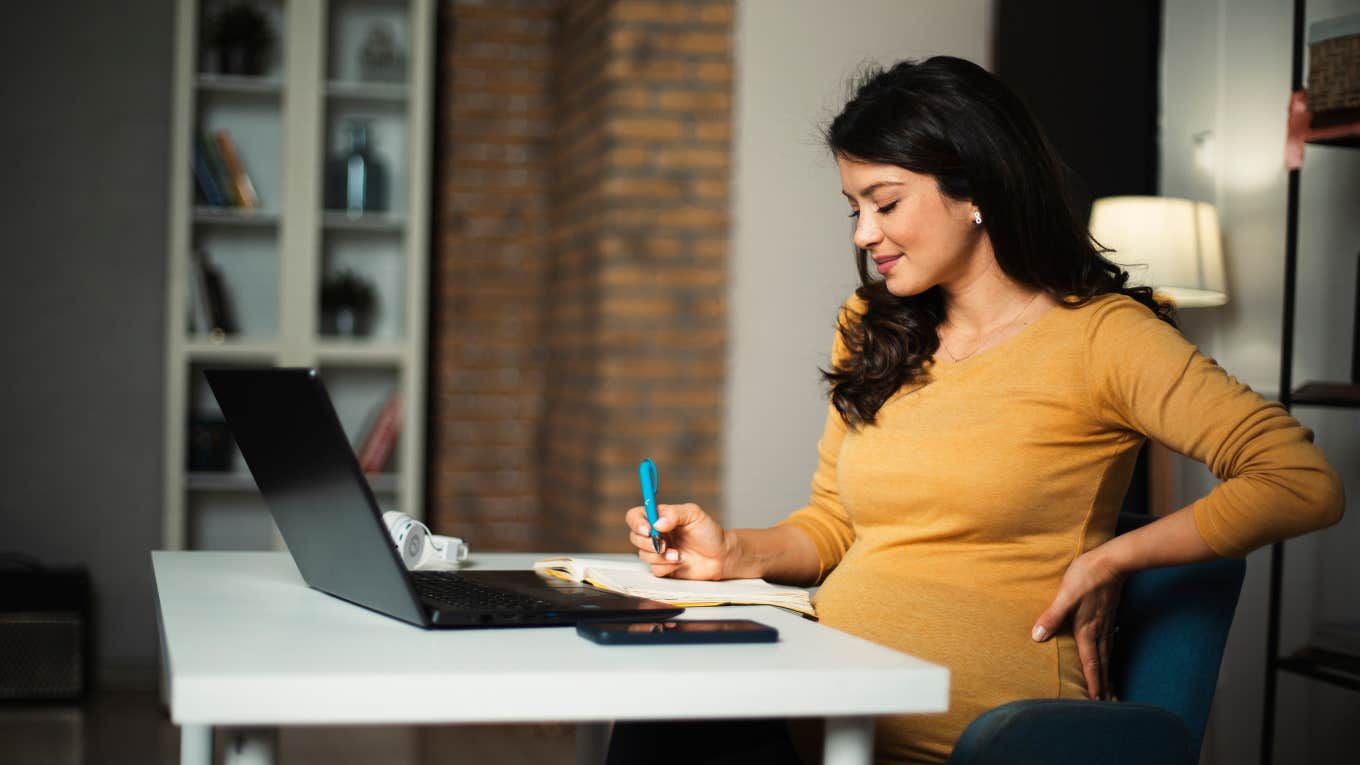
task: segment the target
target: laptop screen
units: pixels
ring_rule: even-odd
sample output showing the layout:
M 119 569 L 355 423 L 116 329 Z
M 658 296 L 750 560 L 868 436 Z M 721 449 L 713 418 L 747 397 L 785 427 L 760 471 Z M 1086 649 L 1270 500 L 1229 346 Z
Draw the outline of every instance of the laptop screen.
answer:
M 208 369 L 204 373 L 299 571 L 310 587 L 415 624 L 427 624 L 426 614 L 417 601 L 395 547 L 389 541 L 378 506 L 317 371 L 313 369 Z

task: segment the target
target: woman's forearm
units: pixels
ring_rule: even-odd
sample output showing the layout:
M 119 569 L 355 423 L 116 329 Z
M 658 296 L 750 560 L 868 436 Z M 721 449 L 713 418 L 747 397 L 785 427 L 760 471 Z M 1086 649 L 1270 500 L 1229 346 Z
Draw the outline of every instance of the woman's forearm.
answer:
M 1126 574 L 1145 569 L 1191 563 L 1219 557 L 1205 541 L 1197 529 L 1191 507 L 1186 507 L 1149 524 L 1117 536 L 1090 552 L 1116 571 Z
M 725 578 L 761 578 L 774 582 L 803 586 L 815 584 L 821 568 L 819 555 L 813 542 L 806 533 L 793 526 L 783 525 L 764 529 L 736 529 L 728 531 L 726 543 L 728 551 L 723 574 Z

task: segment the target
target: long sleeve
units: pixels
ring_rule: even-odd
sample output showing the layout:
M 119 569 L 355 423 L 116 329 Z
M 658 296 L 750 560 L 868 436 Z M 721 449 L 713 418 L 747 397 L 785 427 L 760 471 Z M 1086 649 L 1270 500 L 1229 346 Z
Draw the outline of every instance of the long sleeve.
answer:
M 1087 371 L 1092 408 L 1098 421 L 1141 433 L 1180 453 L 1203 462 L 1221 483 L 1191 506 L 1197 528 L 1208 545 L 1221 556 L 1241 556 L 1263 545 L 1331 525 L 1339 520 L 1344 510 L 1344 489 L 1338 475 L 1312 441 L 1314 435 L 1276 402 L 1268 401 L 1234 378 L 1198 350 L 1176 330 L 1133 299 L 1115 299 L 1097 307 L 1086 327 Z
M 850 517 L 841 502 L 838 483 L 837 462 L 847 428 L 846 424 L 835 407 L 829 404 L 823 434 L 818 443 L 818 466 L 813 476 L 809 501 L 807 505 L 791 514 L 779 524 L 794 526 L 804 531 L 813 540 L 818 552 L 820 565 L 817 581 L 821 582 L 843 557 L 854 539 L 854 532 Z M 833 346 L 832 365 L 838 364 L 848 353 L 838 330 Z M 851 320 L 859 304 L 858 298 L 852 298 L 841 310 L 841 322 Z
M 1051 603 L 1073 558 L 1109 540 L 1143 440 L 1150 437 L 1207 464 L 1222 483 L 1192 506 L 1200 536 L 1220 555 L 1240 555 L 1259 545 L 1334 523 L 1343 511 L 1342 486 L 1307 431 L 1278 404 L 1269 402 L 1229 376 L 1166 323 L 1128 296 L 1115 294 L 1051 308 L 1010 337 L 962 362 L 931 361 L 924 384 L 906 386 L 883 403 L 872 426 L 850 429 L 830 410 L 809 504 L 783 521 L 804 530 L 816 543 L 823 577 L 814 603 L 823 624 L 951 668 L 949 712 L 939 715 L 881 717 L 876 724 L 876 758 L 896 762 L 944 761 L 966 724 L 987 710 L 1016 699 L 1085 696 L 1083 663 L 1070 630 L 1040 644 L 1029 638 L 1035 617 Z

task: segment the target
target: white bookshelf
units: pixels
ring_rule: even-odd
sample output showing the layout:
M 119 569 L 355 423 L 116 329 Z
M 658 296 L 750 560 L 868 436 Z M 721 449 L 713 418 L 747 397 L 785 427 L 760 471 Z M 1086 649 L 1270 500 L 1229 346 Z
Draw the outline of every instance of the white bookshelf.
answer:
M 168 254 L 163 548 L 227 549 L 278 547 L 279 539 L 238 451 L 223 470 L 190 470 L 189 430 L 195 419 L 221 417 L 201 372 L 212 366 L 302 366 L 319 368 L 346 432 L 357 448 L 382 405 L 395 390 L 402 394 L 405 412 L 399 443 L 386 471 L 370 480 L 382 506 L 420 517 L 423 513 L 425 379 L 434 15 L 434 0 L 256 0 L 273 27 L 273 54 L 260 77 L 217 73 L 198 36 L 203 24 L 222 6 L 218 0 L 177 0 Z M 368 123 L 371 151 L 387 169 L 387 210 L 356 215 L 324 209 L 325 162 L 343 150 L 345 123 L 355 118 Z M 258 209 L 211 206 L 195 190 L 193 146 L 199 131 L 227 129 L 261 200 Z M 375 287 L 378 301 L 371 332 L 361 337 L 323 335 L 319 292 L 324 276 L 340 269 L 351 270 Z M 190 330 L 194 249 L 204 251 L 223 278 L 240 329 L 234 334 L 216 337 Z M 404 80 L 370 82 L 362 78 L 357 54 L 375 24 L 386 25 L 406 59 Z
M 281 96 L 283 89 L 283 81 L 277 77 L 229 75 L 209 73 L 200 73 L 195 76 L 195 85 L 201 93 L 231 93 L 243 95 L 261 95 L 275 97 Z

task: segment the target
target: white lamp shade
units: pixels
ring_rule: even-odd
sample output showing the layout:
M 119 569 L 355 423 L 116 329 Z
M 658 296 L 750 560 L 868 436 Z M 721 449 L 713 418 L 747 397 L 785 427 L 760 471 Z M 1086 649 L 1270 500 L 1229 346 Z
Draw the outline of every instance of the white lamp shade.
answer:
M 1130 283 L 1149 286 L 1171 298 L 1179 307 L 1199 307 L 1223 305 L 1228 301 L 1221 236 L 1216 209 L 1208 203 L 1176 198 L 1139 196 L 1103 197 L 1095 201 L 1091 214 L 1090 232 L 1098 243 L 1115 251 L 1105 256 L 1130 272 Z

